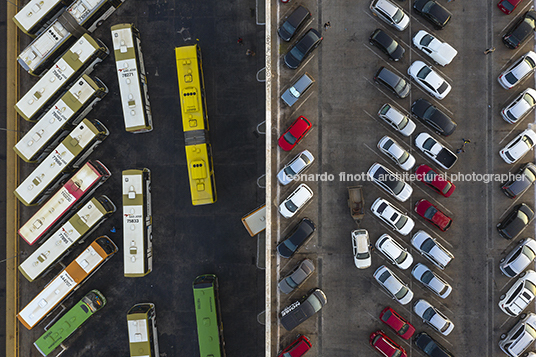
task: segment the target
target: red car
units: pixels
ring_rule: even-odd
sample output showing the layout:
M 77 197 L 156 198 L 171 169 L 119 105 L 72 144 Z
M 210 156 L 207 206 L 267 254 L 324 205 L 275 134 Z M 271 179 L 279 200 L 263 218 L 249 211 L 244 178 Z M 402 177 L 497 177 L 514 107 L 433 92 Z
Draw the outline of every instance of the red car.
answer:
M 439 210 L 439 209 L 427 200 L 425 199 L 421 199 L 416 203 L 414 208 L 415 212 L 428 221 L 436 226 L 442 231 L 448 230 L 452 223 L 452 219 Z
M 278 357 L 299 357 L 304 355 L 311 349 L 312 345 L 308 338 L 302 335 L 295 340 L 278 355 Z
M 515 9 L 523 0 L 501 0 L 497 5 L 499 9 L 507 15 L 514 11 Z
M 278 144 L 283 150 L 288 151 L 292 150 L 312 127 L 312 124 L 303 116 L 297 117 L 297 119 L 278 140 Z
M 421 164 L 416 170 L 415 172 L 417 180 L 421 181 L 433 189 L 437 192 L 445 197 L 451 196 L 454 191 L 456 187 L 451 181 L 447 180 L 440 175 L 434 170 L 425 164 Z
M 396 312 L 396 311 L 389 307 L 386 307 L 380 314 L 379 318 L 386 324 L 390 327 L 401 337 L 407 340 L 411 338 L 415 332 L 415 328 L 405 319 Z
M 388 337 L 387 337 L 383 331 L 379 330 L 370 335 L 370 343 L 377 351 L 381 352 L 384 356 L 389 357 L 407 357 L 407 354 L 405 350 Z

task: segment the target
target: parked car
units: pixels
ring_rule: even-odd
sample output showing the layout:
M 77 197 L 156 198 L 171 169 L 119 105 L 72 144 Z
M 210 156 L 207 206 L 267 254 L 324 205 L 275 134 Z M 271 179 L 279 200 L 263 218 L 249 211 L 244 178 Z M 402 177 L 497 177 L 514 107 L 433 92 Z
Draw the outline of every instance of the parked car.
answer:
M 455 356 L 444 347 L 436 341 L 425 332 L 421 332 L 415 336 L 414 340 L 414 344 L 425 353 L 428 357 L 453 357 Z
M 508 277 L 511 278 L 515 277 L 524 271 L 534 260 L 536 256 L 536 241 L 531 238 L 526 238 L 520 240 L 515 248 L 510 251 L 506 257 L 501 259 L 499 267 L 502 273 Z
M 512 164 L 516 162 L 524 156 L 533 148 L 536 143 L 536 134 L 532 129 L 527 129 L 519 134 L 502 149 L 499 154 L 507 164 Z
M 312 28 L 304 34 L 296 43 L 295 45 L 291 47 L 285 56 L 284 59 L 285 64 L 291 69 L 297 69 L 299 66 L 310 53 L 321 44 L 323 38 L 319 32 Z
M 405 283 L 388 268 L 384 265 L 381 265 L 375 272 L 373 276 L 380 285 L 392 298 L 396 300 L 403 305 L 405 305 L 409 303 L 413 297 L 413 293 L 408 287 L 406 283 Z
M 387 55 L 390 60 L 399 61 L 403 56 L 405 52 L 404 48 L 388 34 L 384 31 L 380 29 L 376 29 L 369 38 L 369 43 L 374 46 L 378 47 L 381 51 Z
M 425 155 L 429 157 L 435 162 L 443 168 L 447 170 L 453 167 L 457 161 L 458 157 L 451 151 L 440 143 L 430 135 L 424 132 L 418 135 L 415 139 L 415 146 L 421 150 Z
M 309 339 L 306 336 L 300 335 L 296 339 L 279 354 L 278 357 L 299 357 L 303 356 L 311 349 L 312 345 Z
M 295 157 L 278 173 L 277 177 L 279 181 L 282 185 L 286 185 L 293 181 L 298 175 L 302 173 L 310 167 L 314 161 L 314 157 L 309 150 L 304 150 Z
M 303 218 L 278 245 L 277 250 L 280 256 L 284 258 L 291 258 L 297 250 L 309 240 L 312 236 L 316 230 L 316 226 L 313 221 L 308 218 Z
M 425 199 L 421 199 L 415 204 L 414 208 L 415 212 L 428 221 L 434 225 L 442 231 L 447 231 L 450 227 L 452 223 L 452 219 L 445 214 L 429 201 Z
M 443 335 L 446 336 L 450 334 L 454 328 L 454 325 L 451 320 L 446 317 L 446 316 L 433 306 L 427 301 L 423 299 L 420 299 L 415 302 L 413 307 L 414 311 L 425 323 L 429 325 Z
M 285 151 L 289 151 L 293 149 L 309 131 L 311 129 L 312 125 L 308 119 L 303 116 L 299 116 L 293 123 L 280 137 L 278 141 L 279 146 Z
M 501 185 L 501 190 L 507 197 L 511 198 L 515 198 L 523 194 L 533 185 L 536 180 L 536 165 L 530 162 L 529 162 L 522 165 L 513 175 L 508 175 L 513 178 Z
M 378 116 L 382 119 L 394 129 L 400 133 L 405 136 L 410 136 L 416 128 L 416 124 L 410 119 L 390 104 L 386 103 L 379 109 Z
M 449 296 L 452 291 L 452 286 L 425 265 L 421 263 L 417 263 L 412 270 L 412 275 L 420 282 L 436 295 L 444 299 Z
M 510 287 L 506 293 L 500 296 L 498 305 L 503 312 L 512 317 L 516 317 L 523 312 L 534 299 L 536 296 L 536 272 L 529 269 L 521 274 L 519 279 Z
M 510 124 L 514 124 L 521 120 L 533 110 L 536 105 L 536 89 L 528 88 L 521 93 L 507 106 L 501 110 L 501 114 L 504 120 Z
M 529 10 L 512 25 L 506 33 L 502 37 L 503 42 L 508 48 L 513 49 L 517 48 L 531 37 L 535 36 L 534 35 L 534 31 L 536 27 L 536 11 L 533 10 Z
M 372 347 L 386 357 L 390 357 L 394 356 L 401 357 L 407 357 L 406 351 L 399 345 L 390 338 L 382 331 L 378 330 L 370 335 L 369 342 Z
M 299 210 L 304 207 L 307 202 L 313 197 L 313 191 L 305 184 L 300 184 L 297 189 L 292 192 L 279 206 L 279 212 L 286 218 L 290 218 L 294 216 L 297 212 Z
M 403 78 L 386 68 L 382 66 L 378 71 L 374 77 L 374 81 L 383 85 L 390 89 L 397 97 L 401 98 L 405 98 L 409 95 L 411 87 L 410 83 Z M 386 1 L 384 0 L 377 0 L 380 1 Z
M 311 16 L 310 11 L 306 8 L 304 6 L 300 5 L 287 17 L 285 22 L 282 24 L 278 30 L 278 34 L 280 38 L 284 41 L 289 42 L 292 38 L 306 22 Z
M 411 254 L 400 244 L 393 238 L 387 234 L 384 234 L 376 241 L 375 246 L 389 261 L 400 269 L 404 270 L 410 267 L 413 262 L 413 258 Z
M 435 71 L 431 67 L 427 65 L 423 62 L 419 60 L 412 63 L 407 72 L 422 88 L 436 98 L 440 100 L 445 98 L 452 89 L 451 85 L 447 82 Z
M 326 296 L 322 290 L 316 288 L 311 290 L 308 294 L 304 296 L 299 300 L 291 304 L 281 311 L 280 321 L 283 327 L 288 331 L 290 331 L 311 317 L 323 308 L 327 302 Z
M 371 266 L 371 260 L 370 243 L 368 231 L 364 229 L 358 229 L 353 231 L 352 230 L 351 238 L 352 236 L 352 241 L 354 261 L 355 264 L 358 269 L 365 269 Z
M 413 36 L 412 41 L 417 48 L 422 51 L 427 55 L 436 63 L 442 66 L 448 65 L 454 58 L 457 54 L 457 52 L 450 44 L 441 41 L 429 33 L 424 30 L 420 30 Z
M 444 136 L 448 136 L 452 134 L 456 129 L 457 125 L 452 119 L 439 109 L 426 100 L 421 98 L 412 104 L 411 110 L 413 115 L 429 126 L 437 133 Z
M 396 332 L 398 336 L 406 340 L 412 337 L 415 332 L 415 327 L 411 324 L 404 318 L 393 309 L 390 307 L 386 307 L 380 314 L 379 318 L 383 322 Z
M 450 197 L 454 191 L 456 187 L 451 181 L 445 179 L 434 170 L 425 164 L 421 164 L 416 170 L 415 173 L 417 180 L 421 181 L 434 190 L 445 197 Z
M 421 254 L 431 261 L 435 265 L 441 269 L 444 270 L 447 265 L 454 259 L 454 255 L 441 245 L 438 241 L 423 230 L 419 230 L 411 239 L 411 243 L 419 252 Z
M 397 5 L 391 1 L 387 0 L 372 0 L 370 5 L 370 9 L 374 15 L 378 16 L 382 20 L 398 30 L 401 31 L 405 30 L 409 24 L 410 20 L 409 16 Z
M 284 278 L 280 281 L 278 285 L 281 292 L 285 294 L 289 294 L 296 289 L 302 284 L 313 274 L 315 269 L 314 265 L 312 261 L 308 259 L 304 259 Z
M 378 149 L 392 160 L 401 168 L 404 170 L 410 170 L 414 166 L 416 161 L 413 155 L 412 155 L 404 149 L 395 140 L 388 136 L 383 136 L 385 137 L 381 138 L 377 145 Z
M 443 29 L 451 19 L 452 15 L 447 9 L 435 1 L 433 0 L 416 0 L 413 5 L 414 10 L 421 15 L 431 23 L 433 24 L 436 29 Z
M 498 81 L 501 86 L 506 89 L 510 89 L 518 84 L 528 76 L 534 73 L 536 69 L 536 53 L 532 51 L 529 51 L 517 60 L 507 69 L 500 74 L 498 78 Z
M 371 210 L 375 216 L 379 218 L 388 225 L 394 230 L 403 235 L 408 235 L 414 227 L 415 223 L 407 214 L 404 214 L 400 211 L 388 201 L 382 198 L 378 198 L 371 206 Z
M 512 357 L 518 357 L 528 348 L 533 345 L 536 339 L 536 314 L 532 313 L 522 314 L 520 320 L 506 333 L 501 335 L 500 338 L 499 346 L 503 352 Z
M 397 177 L 393 172 L 386 167 L 378 163 L 374 163 L 370 168 L 367 173 L 371 180 L 381 188 L 401 202 L 405 202 L 411 195 L 413 191 L 412 187 L 408 184 L 402 180 Z
M 307 73 L 303 74 L 295 83 L 282 94 L 281 99 L 291 108 L 305 92 L 314 84 L 315 80 Z
M 499 224 L 497 224 L 497 229 L 499 233 L 503 238 L 508 239 L 515 239 L 530 223 L 534 217 L 534 212 L 526 203 L 522 203 L 515 206 Z
M 523 0 L 500 0 L 497 5 L 499 9 L 507 15 L 514 11 L 516 8 Z

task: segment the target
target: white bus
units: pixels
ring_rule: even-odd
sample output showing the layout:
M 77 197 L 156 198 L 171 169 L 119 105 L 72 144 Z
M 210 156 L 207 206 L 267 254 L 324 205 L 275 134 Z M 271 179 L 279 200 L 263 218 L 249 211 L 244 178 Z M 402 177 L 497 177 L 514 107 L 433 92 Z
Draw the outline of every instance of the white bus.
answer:
M 17 188 L 14 192 L 16 196 L 24 205 L 29 206 L 39 204 L 58 188 L 62 184 L 64 179 L 71 174 L 74 168 L 79 168 L 80 166 L 101 142 L 109 135 L 109 131 L 102 123 L 97 120 L 92 120 L 84 119 L 43 161 Z
M 152 227 L 151 192 L 151 173 L 149 169 L 145 168 L 140 170 L 135 169 L 122 171 L 122 178 L 123 223 L 124 247 L 124 277 L 141 277 L 149 274 L 152 270 L 153 253 L 152 250 Z
M 116 207 L 110 199 L 104 195 L 97 198 L 93 198 L 86 204 L 48 239 L 41 245 L 27 258 L 19 266 L 19 270 L 26 279 L 31 282 L 43 275 L 57 262 L 64 258 L 69 253 L 70 249 L 77 241 L 81 245 L 85 237 L 92 233 L 97 227 L 116 211 Z
M 43 30 L 54 20 L 60 15 L 63 10 L 73 2 L 73 0 L 30 0 L 13 18 L 13 20 L 20 30 L 33 37 L 37 35 Z
M 50 152 L 68 133 L 72 129 L 79 123 L 108 92 L 108 88 L 97 78 L 92 79 L 86 75 L 82 75 L 58 101 L 54 103 L 48 111 L 39 118 L 37 123 L 25 134 L 13 148 L 19 157 L 28 163 L 41 162 Z
M 124 0 L 77 0 L 65 11 L 22 51 L 18 58 L 19 64 L 28 72 L 33 75 L 40 76 L 45 70 L 49 69 L 59 56 L 61 55 L 79 39 L 85 34 L 92 32 L 105 20 L 122 4 Z
M 16 103 L 15 108 L 20 115 L 27 121 L 36 121 L 38 115 L 48 108 L 58 97 L 64 93 L 64 87 L 70 84 L 79 78 L 82 74 L 86 74 L 92 71 L 96 63 L 101 62 L 103 58 L 107 56 L 108 50 L 103 44 L 96 41 L 86 34 L 72 46 L 62 58 L 56 62 L 54 66 Z
M 135 28 L 133 24 L 119 24 L 111 27 L 112 38 L 122 105 L 126 131 L 134 133 L 140 133 L 153 131 L 152 116 L 148 92 L 146 72 L 141 49 L 141 43 L 139 31 Z

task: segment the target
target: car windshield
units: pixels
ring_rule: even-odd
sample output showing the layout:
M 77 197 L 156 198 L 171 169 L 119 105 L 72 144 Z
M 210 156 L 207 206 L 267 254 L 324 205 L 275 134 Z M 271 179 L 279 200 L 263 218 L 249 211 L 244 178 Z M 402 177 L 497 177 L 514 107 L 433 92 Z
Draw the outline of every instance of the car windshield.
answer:
M 291 87 L 289 90 L 292 95 L 297 98 L 301 97 L 300 96 L 300 92 L 294 87 Z
M 522 251 L 522 253 L 526 256 L 528 260 L 532 261 L 536 256 L 534 252 L 528 247 L 527 246 L 523 246 Z
M 284 138 L 288 143 L 292 145 L 296 143 L 297 139 L 297 138 L 293 136 L 290 132 L 288 132 L 284 134 Z
M 530 280 L 526 280 L 525 283 L 525 288 L 531 292 L 533 296 L 536 296 L 536 285 L 533 284 Z
M 441 332 L 444 332 L 445 331 L 450 327 L 451 323 L 449 322 L 445 322 L 445 325 L 441 328 Z
M 387 322 L 392 315 L 392 312 L 389 310 L 388 310 L 382 315 L 381 319 L 382 321 Z
M 394 260 L 399 264 L 403 263 L 405 261 L 408 254 L 407 252 L 403 251 L 402 251 L 399 257 L 398 257 Z
M 286 239 L 283 243 L 289 250 L 293 252 L 297 249 L 297 245 L 292 242 L 291 239 Z
M 390 54 L 392 54 L 396 49 L 398 45 L 396 41 L 392 41 L 390 45 L 386 48 L 386 51 Z
M 422 275 L 421 279 L 423 283 L 428 284 L 429 284 L 432 279 L 434 278 L 434 274 L 430 271 L 428 270 Z
M 322 307 L 322 305 L 319 299 L 314 295 L 310 295 L 307 299 L 307 300 L 311 305 L 313 309 L 315 312 L 319 311 Z
M 385 115 L 389 110 L 391 107 L 387 104 L 386 104 L 381 108 L 380 113 L 381 115 Z
M 422 317 L 424 320 L 431 321 L 431 320 L 436 313 L 434 309 L 432 307 L 428 307 L 424 312 Z
M 285 279 L 286 283 L 292 288 L 295 288 L 299 285 L 290 277 L 289 277 Z
M 297 173 L 292 170 L 291 166 L 287 166 L 284 170 L 284 172 L 286 175 L 291 177 L 296 175 Z
M 435 215 L 436 214 L 438 210 L 435 207 L 431 206 L 425 211 L 424 216 L 427 219 L 432 220 Z
M 434 241 L 430 238 L 427 238 L 422 244 L 420 249 L 425 252 L 428 253 L 430 252 L 432 248 L 436 245 Z
M 398 331 L 399 334 L 401 335 L 405 334 L 408 330 L 409 329 L 409 325 L 408 324 L 404 324 Z
M 427 34 L 425 35 L 424 35 L 420 42 L 420 45 L 424 46 L 428 46 L 431 42 L 433 39 L 433 37 L 431 35 Z
M 405 186 L 403 182 L 398 180 L 392 175 L 384 171 L 385 172 L 380 172 L 380 177 L 379 181 L 381 181 L 388 187 L 392 190 L 395 195 L 397 195 L 402 192 Z M 378 172 L 380 171 L 382 170 L 378 170 Z
M 523 97 L 523 98 L 531 107 L 535 105 L 536 102 L 535 101 L 534 96 L 533 98 L 530 94 L 526 93 Z
M 293 34 L 296 29 L 295 27 L 291 25 L 287 20 L 282 26 L 283 29 L 290 34 Z
M 301 156 L 300 154 L 300 159 L 304 161 L 306 165 L 309 165 L 311 161 L 310 161 L 309 157 L 306 156 L 308 155 L 303 154 Z
M 504 0 L 501 2 L 501 6 L 503 6 L 506 10 L 510 12 L 514 10 L 515 8 L 509 1 L 505 0 Z
M 398 24 L 403 19 L 404 15 L 403 11 L 402 11 L 399 9 L 397 9 L 397 10 L 393 17 L 392 18 L 394 22 Z
M 518 81 L 518 78 L 512 73 L 514 72 L 510 72 L 505 75 L 505 79 L 511 84 L 513 85 L 514 84 Z
M 523 140 L 527 145 L 529 148 L 533 146 L 534 145 L 533 141 L 529 137 L 525 135 L 523 138 Z
M 527 63 L 532 69 L 536 67 L 536 62 L 533 61 L 533 59 L 527 56 L 527 57 L 524 58 L 525 62 L 527 62 Z
M 431 69 L 429 67 L 425 66 L 417 73 L 417 78 L 423 80 L 431 73 Z
M 527 324 L 525 324 L 526 332 L 530 334 L 532 338 L 532 340 L 536 339 L 536 331 L 531 325 Z
M 366 259 L 370 257 L 370 255 L 368 251 L 367 252 L 359 253 L 357 254 L 357 258 L 360 259 Z
M 401 130 L 405 128 L 408 124 L 409 123 L 409 119 L 405 116 L 403 116 L 398 126 L 399 129 Z
M 395 295 L 395 297 L 399 300 L 403 298 L 409 293 L 409 289 L 407 287 L 403 286 Z
M 446 83 L 445 80 L 437 90 L 441 95 L 448 87 L 447 81 Z
M 305 53 L 301 51 L 298 47 L 299 46 L 294 46 L 294 47 L 290 52 L 291 55 L 299 61 L 302 61 L 305 55 Z
M 431 106 L 424 112 L 423 117 L 424 118 L 431 118 L 434 113 L 437 110 L 432 106 Z
M 429 1 L 431 2 L 426 3 L 424 7 L 422 8 L 422 12 L 425 13 L 430 13 L 430 10 L 434 7 L 435 3 L 434 1 Z
M 433 183 L 433 182 L 435 178 L 436 174 L 434 171 L 430 170 L 425 174 L 424 181 L 428 183 Z
M 400 164 L 404 164 L 409 158 L 410 156 L 408 152 L 407 151 L 403 151 L 403 152 L 399 159 Z
M 403 92 L 402 91 L 407 85 L 406 81 L 402 79 L 400 79 L 394 88 L 397 93 Z
M 506 113 L 507 117 L 511 120 L 513 121 L 517 121 L 518 117 L 517 119 L 509 109 Z
M 445 187 L 442 191 L 443 194 L 445 194 L 451 189 L 452 185 L 451 183 L 447 182 Z
M 291 212 L 295 212 L 298 208 L 291 200 L 287 200 L 289 201 L 285 202 L 285 207 Z
M 505 155 L 509 160 L 510 161 L 516 161 L 514 157 L 511 155 L 509 151 L 505 151 L 504 155 L 505 153 Z
M 434 146 L 435 142 L 435 140 L 431 138 L 427 138 L 423 144 L 423 148 L 426 150 L 429 150 Z
M 388 149 L 392 146 L 394 142 L 392 140 L 388 139 L 383 145 L 383 148 L 387 150 Z
M 395 227 L 399 230 L 401 230 L 405 225 L 408 220 L 408 217 L 402 215 L 399 220 L 395 223 Z
M 400 357 L 402 355 L 402 351 L 401 351 L 397 349 L 392 355 L 391 357 Z

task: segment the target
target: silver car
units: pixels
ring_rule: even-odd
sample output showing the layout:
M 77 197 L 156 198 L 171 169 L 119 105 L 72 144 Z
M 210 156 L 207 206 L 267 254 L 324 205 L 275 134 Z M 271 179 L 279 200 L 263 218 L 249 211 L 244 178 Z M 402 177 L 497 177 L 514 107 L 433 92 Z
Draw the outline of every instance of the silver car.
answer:
M 298 79 L 292 86 L 285 91 L 281 97 L 284 102 L 291 108 L 307 90 L 313 85 L 315 81 L 312 76 L 306 73 Z
M 385 166 L 378 163 L 374 163 L 370 168 L 367 173 L 371 180 L 380 187 L 388 193 L 395 197 L 398 201 L 404 202 L 410 197 L 413 191 L 412 187 L 401 179 Z
M 409 268 L 413 262 L 413 258 L 411 254 L 394 239 L 387 234 L 383 234 L 376 242 L 375 245 L 379 252 L 381 252 L 391 263 L 395 265 L 399 268 L 403 270 Z
M 411 244 L 423 255 L 427 258 L 438 267 L 443 270 L 450 262 L 454 257 L 452 254 L 427 233 L 423 230 L 419 230 L 411 239 Z
M 295 157 L 278 173 L 277 177 L 279 181 L 282 185 L 286 185 L 291 182 L 301 173 L 308 169 L 312 164 L 314 160 L 314 157 L 310 151 L 304 150 Z
M 501 114 L 504 120 L 510 124 L 514 124 L 521 120 L 533 110 L 536 105 L 536 89 L 528 88 L 521 93 L 506 107 L 501 110 Z
M 409 117 L 401 112 L 390 104 L 386 103 L 380 109 L 377 115 L 394 129 L 400 133 L 405 136 L 409 136 L 415 131 L 416 125 Z
M 375 279 L 389 294 L 392 298 L 396 300 L 403 305 L 408 304 L 412 299 L 414 295 L 412 291 L 408 287 L 406 283 L 405 283 L 388 268 L 384 264 L 377 269 L 373 275 Z
M 371 266 L 371 260 L 370 243 L 368 231 L 364 229 L 353 230 L 351 235 L 352 237 L 352 241 L 354 260 L 355 265 L 359 269 L 363 269 L 367 268 Z
M 415 165 L 416 161 L 413 155 L 412 155 L 404 149 L 395 140 L 388 136 L 383 136 L 385 137 L 381 138 L 377 145 L 378 149 L 392 160 L 401 168 L 406 171 L 411 169 Z
M 370 5 L 370 10 L 377 16 L 385 22 L 392 26 L 399 31 L 403 31 L 408 27 L 410 20 L 409 16 L 397 5 L 392 2 L 388 0 L 373 0 Z
M 313 262 L 309 259 L 305 259 L 298 264 L 293 270 L 293 271 L 280 281 L 278 285 L 281 292 L 285 294 L 289 294 L 296 289 L 308 279 L 313 273 L 315 269 Z
M 519 241 L 518 245 L 513 249 L 510 252 L 506 257 L 500 260 L 500 269 L 502 273 L 508 277 L 512 278 L 517 276 L 529 266 L 534 260 L 536 256 L 536 241 L 531 238 L 527 238 Z
M 512 357 L 518 357 L 536 341 L 536 314 L 532 313 L 528 314 L 522 314 L 520 319 L 509 332 L 500 336 L 499 346 L 503 352 Z
M 437 295 L 443 299 L 449 296 L 452 291 L 452 286 L 425 265 L 421 263 L 417 263 L 412 270 L 412 275 L 420 282 L 430 290 Z
M 452 331 L 454 329 L 454 325 L 451 320 L 446 317 L 446 316 L 433 306 L 427 301 L 423 299 L 418 299 L 414 304 L 413 308 L 415 313 L 426 323 L 445 336 L 449 335 Z
M 510 288 L 506 293 L 500 296 L 498 306 L 499 304 L 500 309 L 508 315 L 513 317 L 517 316 L 525 310 L 529 304 L 533 301 L 536 296 L 536 272 L 532 270 L 528 270 L 520 275 L 520 277 Z

